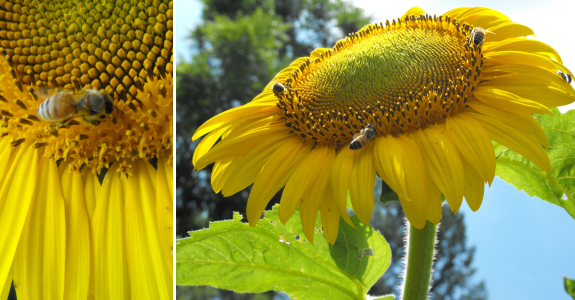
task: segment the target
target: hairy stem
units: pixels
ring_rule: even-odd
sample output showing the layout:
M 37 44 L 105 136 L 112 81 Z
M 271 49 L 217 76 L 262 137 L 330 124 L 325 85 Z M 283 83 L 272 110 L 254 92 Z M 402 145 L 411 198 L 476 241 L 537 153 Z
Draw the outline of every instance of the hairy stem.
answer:
M 409 226 L 408 241 L 406 257 L 406 264 L 405 268 L 402 300 L 426 300 L 430 286 L 430 282 L 436 237 L 437 225 L 428 221 L 422 230 L 417 229 L 410 224 Z

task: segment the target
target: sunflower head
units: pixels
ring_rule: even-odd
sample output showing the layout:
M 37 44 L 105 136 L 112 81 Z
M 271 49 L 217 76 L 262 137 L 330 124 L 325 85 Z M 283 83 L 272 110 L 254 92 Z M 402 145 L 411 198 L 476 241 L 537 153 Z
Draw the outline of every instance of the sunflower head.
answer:
M 82 167 L 91 168 L 95 174 L 114 161 L 124 161 L 122 171 L 130 174 L 131 162 L 136 159 L 148 159 L 171 154 L 172 117 L 173 27 L 173 5 L 171 1 L 154 1 L 132 5 L 125 3 L 76 2 L 70 1 L 44 3 L 40 1 L 32 1 L 19 4 L 7 3 L 0 12 L 5 21 L 0 29 L 0 63 L 2 88 L 0 94 L 1 136 L 10 140 L 13 147 L 22 145 L 43 148 L 44 156 L 67 161 L 70 169 L 78 171 Z M 64 124 L 40 121 L 37 110 L 47 97 L 43 95 L 59 93 L 66 90 L 74 94 L 91 88 L 111 97 L 113 105 L 112 112 L 105 118 L 92 124 L 82 121 L 79 114 Z
M 472 26 L 447 17 L 433 17 L 426 15 L 406 16 L 395 21 L 370 25 L 340 41 L 331 49 L 318 49 L 312 53 L 312 57 L 299 64 L 284 80 L 285 91 L 275 93 L 286 120 L 286 125 L 302 138 L 315 144 L 326 144 L 337 148 L 350 142 L 353 136 L 369 124 L 373 124 L 380 135 L 396 135 L 415 131 L 428 125 L 443 122 L 449 116 L 457 113 L 463 108 L 477 85 L 483 60 L 480 43 L 474 43 Z
M 215 161 L 212 179 L 213 190 L 228 196 L 252 184 L 247 210 L 248 221 L 254 226 L 270 198 L 283 187 L 279 218 L 285 223 L 298 207 L 305 234 L 311 239 L 318 210 L 320 210 L 325 235 L 332 244 L 335 240 L 340 216 L 351 225 L 346 209 L 348 193 L 356 215 L 363 223 L 369 222 L 373 205 L 373 190 L 376 173 L 397 193 L 409 221 L 417 228 L 422 228 L 427 220 L 437 223 L 441 220 L 442 193 L 453 212 L 457 212 L 464 198 L 473 210 L 479 209 L 483 196 L 484 184 L 492 182 L 495 171 L 495 156 L 491 140 L 495 140 L 529 159 L 546 172 L 552 171 L 549 160 L 542 146 L 547 147 L 546 136 L 530 114 L 551 112 L 548 107 L 568 104 L 575 100 L 575 92 L 568 82 L 571 72 L 564 66 L 558 53 L 548 45 L 525 37 L 534 33 L 527 27 L 513 22 L 499 12 L 486 8 L 458 8 L 438 16 L 427 14 L 417 6 L 398 19 L 369 25 L 339 41 L 330 49 L 317 49 L 308 57 L 299 58 L 278 74 L 265 90 L 250 103 L 222 113 L 203 124 L 194 135 L 194 139 L 207 134 L 198 145 L 194 154 L 194 165 L 198 170 Z

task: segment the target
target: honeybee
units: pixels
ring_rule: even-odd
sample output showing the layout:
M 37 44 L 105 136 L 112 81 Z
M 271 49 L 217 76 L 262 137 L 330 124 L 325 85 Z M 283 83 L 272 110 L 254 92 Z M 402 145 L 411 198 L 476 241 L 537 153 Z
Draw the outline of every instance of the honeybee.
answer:
M 87 89 L 73 92 L 65 90 L 57 92 L 47 97 L 39 107 L 37 113 L 38 118 L 42 121 L 57 124 L 63 124 L 72 118 L 82 117 L 85 122 L 95 126 L 99 124 L 102 120 L 106 118 L 106 114 L 112 114 L 114 106 L 109 96 L 92 89 Z
M 272 91 L 275 93 L 283 93 L 285 90 L 285 86 L 277 81 L 280 81 L 277 79 L 275 79 L 273 83 L 268 89 L 274 90 Z
M 572 76 L 569 74 L 567 74 L 561 71 L 558 71 L 558 73 L 564 80 L 570 84 L 572 81 Z
M 362 148 L 366 146 L 370 141 L 374 140 L 375 137 L 377 133 L 376 127 L 371 124 L 366 124 L 368 125 L 364 128 L 358 133 L 354 135 L 352 140 L 350 144 L 349 145 L 349 149 L 353 150 L 357 150 Z
M 477 45 L 483 44 L 485 36 L 485 33 L 490 33 L 494 34 L 493 32 L 486 30 L 480 27 L 474 27 L 471 33 L 471 38 L 476 46 Z

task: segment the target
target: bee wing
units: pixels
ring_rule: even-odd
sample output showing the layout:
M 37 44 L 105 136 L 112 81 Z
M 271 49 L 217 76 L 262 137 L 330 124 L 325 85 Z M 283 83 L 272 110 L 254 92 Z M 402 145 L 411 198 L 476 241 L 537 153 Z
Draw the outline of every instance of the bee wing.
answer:
M 65 95 L 60 95 L 59 100 L 60 105 L 67 105 L 71 106 L 75 108 L 75 112 L 68 118 L 75 118 L 88 115 L 92 115 L 93 113 L 87 105 L 78 106 L 78 104 L 82 99 L 86 99 L 90 91 L 83 90 L 73 91 L 64 90 L 59 92 L 62 94 L 63 92 Z
M 354 140 L 359 137 L 362 136 L 362 132 L 361 132 L 354 134 L 354 135 L 352 139 L 353 140 Z
M 83 90 L 77 90 L 79 91 L 70 92 L 70 93 L 75 104 L 76 104 L 82 99 L 87 97 L 89 93 L 89 91 Z
M 91 115 L 94 113 L 89 109 L 88 105 L 85 104 L 81 106 L 77 106 L 77 105 L 81 100 L 86 99 L 88 95 L 91 92 L 84 90 L 73 91 L 69 91 L 71 98 L 70 105 L 75 106 L 77 109 L 76 114 L 75 112 L 74 117 L 78 117 L 87 115 Z
M 36 87 L 35 89 L 34 87 L 33 93 L 37 96 L 42 99 L 46 99 L 54 95 L 60 91 L 58 88 L 40 87 Z
M 269 90 L 273 90 L 274 85 L 279 82 L 279 78 L 274 79 L 268 86 L 267 89 Z

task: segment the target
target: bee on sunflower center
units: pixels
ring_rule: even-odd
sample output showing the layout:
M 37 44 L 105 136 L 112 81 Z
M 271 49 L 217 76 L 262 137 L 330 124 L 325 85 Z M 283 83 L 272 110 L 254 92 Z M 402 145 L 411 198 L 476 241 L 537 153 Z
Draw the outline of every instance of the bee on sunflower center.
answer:
M 350 144 L 349 145 L 349 149 L 353 150 L 357 150 L 362 148 L 364 147 L 370 142 L 375 139 L 375 137 L 377 133 L 376 127 L 371 124 L 366 124 L 368 125 L 364 128 L 358 133 L 354 135 L 352 140 Z
M 114 105 L 109 95 L 100 92 L 92 89 L 86 89 L 72 92 L 67 90 L 57 91 L 46 91 L 43 93 L 48 95 L 39 107 L 37 113 L 38 118 L 42 121 L 54 124 L 63 124 L 72 119 L 82 117 L 86 123 L 96 126 L 109 115 L 113 112 Z

